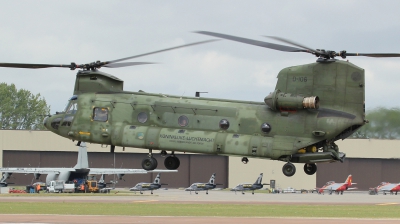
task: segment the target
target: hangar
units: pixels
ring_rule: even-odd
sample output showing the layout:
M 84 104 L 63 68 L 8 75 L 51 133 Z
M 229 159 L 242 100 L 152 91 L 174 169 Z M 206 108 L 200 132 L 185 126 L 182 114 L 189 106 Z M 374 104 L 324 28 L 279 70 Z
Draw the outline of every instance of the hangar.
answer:
M 366 190 L 370 187 L 376 186 L 381 182 L 399 182 L 400 156 L 398 152 L 400 141 L 396 140 L 356 139 L 349 139 L 336 142 L 342 152 L 346 153 L 346 160 L 342 163 L 319 163 L 317 174 L 310 176 L 303 173 L 303 164 L 296 164 L 297 173 L 291 177 L 287 177 L 282 174 L 283 162 L 251 158 L 248 164 L 244 165 L 239 157 L 193 154 L 178 154 L 181 164 L 177 173 L 162 173 L 161 178 L 161 183 L 167 183 L 170 188 L 188 187 L 192 182 L 207 182 L 212 173 L 216 173 L 216 181 L 221 188 L 233 187 L 242 182 L 254 182 L 260 173 L 264 173 L 264 183 L 269 183 L 269 180 L 276 180 L 277 188 L 292 187 L 296 189 L 311 189 L 322 185 L 331 180 L 338 182 L 343 182 L 349 174 L 353 174 L 353 182 L 357 183 L 357 187 L 361 190 Z M 76 163 L 78 147 L 71 141 L 47 131 L 9 130 L 0 130 L 0 167 L 73 167 Z M 116 148 L 115 154 L 110 153 L 108 147 L 95 144 L 88 144 L 89 166 L 99 168 L 141 168 L 141 161 L 147 154 L 147 150 L 131 148 Z M 118 183 L 116 187 L 131 187 L 138 182 L 152 182 L 156 174 L 125 175 Z M 18 185 L 26 185 L 36 181 L 32 175 L 14 174 L 9 181 Z M 154 154 L 159 162 L 157 169 L 164 169 L 163 160 L 155 149 Z M 111 175 L 105 178 L 107 182 L 116 178 Z M 40 180 L 46 180 L 43 175 Z

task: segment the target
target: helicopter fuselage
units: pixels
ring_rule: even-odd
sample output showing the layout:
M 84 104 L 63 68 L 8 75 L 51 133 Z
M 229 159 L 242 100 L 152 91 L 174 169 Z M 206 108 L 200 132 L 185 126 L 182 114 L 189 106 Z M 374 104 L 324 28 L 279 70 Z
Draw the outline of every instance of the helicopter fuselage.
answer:
M 45 121 L 45 126 L 54 133 L 73 140 L 115 146 L 171 151 L 255 157 L 293 162 L 310 163 L 339 161 L 340 157 L 331 153 L 328 148 L 336 149 L 333 141 L 346 138 L 365 123 L 364 106 L 364 71 L 348 62 L 337 61 L 326 63 L 316 63 L 283 69 L 279 74 L 275 92 L 266 97 L 265 102 L 257 102 L 191 97 L 183 97 L 141 92 L 113 91 L 78 91 L 78 75 L 75 91 L 79 95 L 71 100 L 65 111 L 51 117 Z M 308 108 L 295 100 L 317 96 L 321 104 L 319 108 Z M 96 72 L 88 76 L 92 81 L 98 81 L 103 73 Z

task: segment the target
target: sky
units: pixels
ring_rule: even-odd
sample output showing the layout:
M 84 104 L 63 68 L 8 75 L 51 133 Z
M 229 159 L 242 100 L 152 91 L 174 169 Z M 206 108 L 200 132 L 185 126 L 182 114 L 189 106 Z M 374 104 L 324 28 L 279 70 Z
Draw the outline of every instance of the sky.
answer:
M 200 30 L 223 33 L 257 40 L 283 44 L 262 36 L 277 36 L 292 40 L 315 49 L 342 50 L 357 53 L 400 53 L 400 1 L 339 0 L 335 1 L 297 1 L 225 0 L 157 1 L 153 0 L 137 1 L 0 1 L 0 62 L 66 64 L 73 62 L 80 64 L 101 60 L 108 61 L 180 45 L 214 38 L 194 33 Z M 208 92 L 204 97 L 257 101 L 262 102 L 265 96 L 274 90 L 279 71 L 286 67 L 316 62 L 313 55 L 302 53 L 286 53 L 226 40 L 181 49 L 129 60 L 137 62 L 153 62 L 158 64 L 136 66 L 123 68 L 100 68 L 105 72 L 124 80 L 124 90 L 133 91 L 143 90 L 147 92 L 186 96 L 194 96 L 196 91 Z M 13 83 L 19 89 L 23 88 L 42 96 L 51 108 L 51 113 L 62 110 L 73 93 L 76 72 L 65 68 L 28 69 L 0 68 L 0 82 Z M 366 70 L 366 108 L 371 109 L 382 106 L 387 108 L 400 107 L 400 58 L 382 58 L 350 57 L 349 61 Z

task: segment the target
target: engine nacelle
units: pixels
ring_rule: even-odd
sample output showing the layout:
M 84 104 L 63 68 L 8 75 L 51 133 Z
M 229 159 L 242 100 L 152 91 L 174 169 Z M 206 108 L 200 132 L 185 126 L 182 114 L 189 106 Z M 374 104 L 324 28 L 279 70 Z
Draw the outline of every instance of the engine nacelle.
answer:
M 288 93 L 284 93 L 279 90 L 275 90 L 275 91 L 264 98 L 264 102 L 273 110 L 289 110 L 310 109 L 318 109 L 319 107 L 319 97 L 317 96 L 313 96 L 307 97 L 295 95 Z
M 34 176 L 37 181 L 40 177 L 42 175 L 39 173 L 34 173 Z
M 117 174 L 118 179 L 122 180 L 122 179 L 125 174 Z

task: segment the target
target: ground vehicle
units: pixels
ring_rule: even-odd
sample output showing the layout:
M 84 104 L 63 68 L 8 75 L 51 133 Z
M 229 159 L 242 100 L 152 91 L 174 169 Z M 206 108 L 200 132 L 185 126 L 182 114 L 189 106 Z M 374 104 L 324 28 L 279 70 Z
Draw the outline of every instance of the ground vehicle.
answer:
M 71 193 L 75 191 L 75 187 L 74 183 L 71 183 L 67 182 L 67 183 L 63 181 L 50 181 L 50 182 L 49 186 L 48 186 L 46 191 L 49 193 L 61 193 L 66 192 Z
M 90 180 L 80 179 L 76 179 L 74 180 L 75 186 L 75 192 L 90 193 L 88 192 L 97 193 L 99 192 L 99 187 L 97 181 L 98 180 Z
M 282 190 L 282 193 L 296 193 L 296 190 L 294 188 L 290 187 L 287 188 Z

